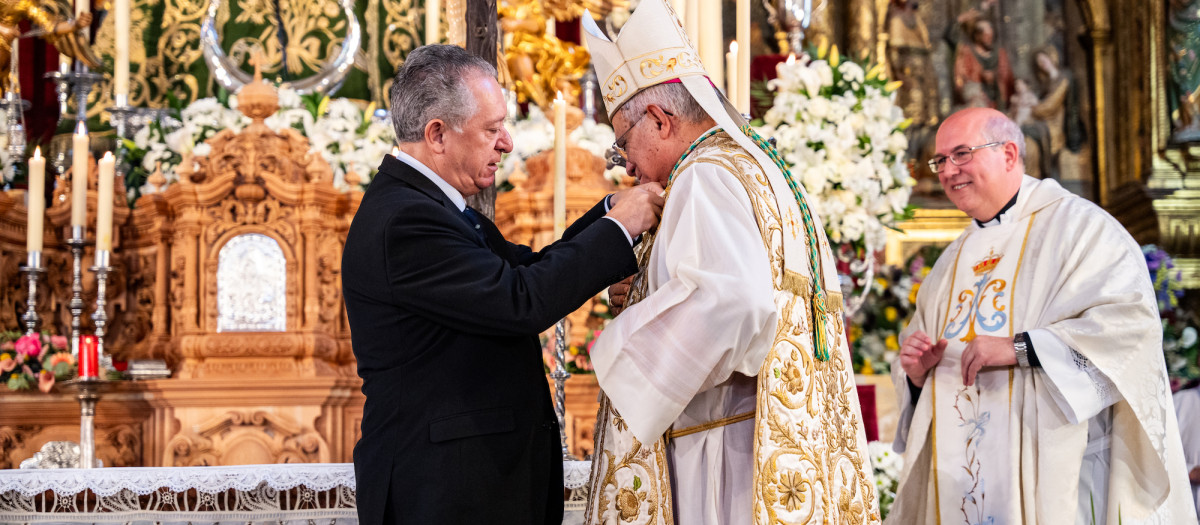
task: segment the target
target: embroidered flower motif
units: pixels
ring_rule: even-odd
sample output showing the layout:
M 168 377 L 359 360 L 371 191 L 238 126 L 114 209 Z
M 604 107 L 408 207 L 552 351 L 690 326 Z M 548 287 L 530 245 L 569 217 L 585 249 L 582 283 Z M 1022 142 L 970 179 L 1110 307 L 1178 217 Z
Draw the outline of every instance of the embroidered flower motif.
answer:
M 623 488 L 619 490 L 617 497 L 617 507 L 621 520 L 626 522 L 633 521 L 637 516 L 640 505 L 640 501 L 637 494 L 633 491 L 627 488 Z
M 797 366 L 787 366 L 783 372 L 783 378 L 785 387 L 789 393 L 796 395 L 803 392 L 805 375 Z
M 777 491 L 779 498 L 779 502 L 784 505 L 787 511 L 795 511 L 807 498 L 807 490 L 806 483 L 797 472 L 785 473 L 777 482 Z

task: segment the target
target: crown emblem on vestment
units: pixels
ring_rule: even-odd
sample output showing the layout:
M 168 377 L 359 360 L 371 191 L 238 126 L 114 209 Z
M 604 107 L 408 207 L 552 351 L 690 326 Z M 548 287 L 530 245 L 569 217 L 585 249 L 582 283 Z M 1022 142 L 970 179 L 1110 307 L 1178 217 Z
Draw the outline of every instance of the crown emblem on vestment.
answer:
M 973 270 L 976 275 L 984 274 L 994 270 L 1000 260 L 1003 256 L 1003 254 L 995 254 L 989 249 L 989 254 L 981 260 L 977 262 L 973 265 Z

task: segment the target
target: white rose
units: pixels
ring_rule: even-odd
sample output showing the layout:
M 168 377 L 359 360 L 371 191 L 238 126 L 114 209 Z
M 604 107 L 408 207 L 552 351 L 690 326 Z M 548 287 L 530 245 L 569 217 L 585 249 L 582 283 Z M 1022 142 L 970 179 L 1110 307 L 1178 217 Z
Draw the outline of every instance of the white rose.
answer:
M 839 65 L 838 70 L 842 74 L 842 78 L 848 82 L 854 83 L 863 82 L 865 75 L 865 73 L 859 65 L 851 61 L 844 61 Z

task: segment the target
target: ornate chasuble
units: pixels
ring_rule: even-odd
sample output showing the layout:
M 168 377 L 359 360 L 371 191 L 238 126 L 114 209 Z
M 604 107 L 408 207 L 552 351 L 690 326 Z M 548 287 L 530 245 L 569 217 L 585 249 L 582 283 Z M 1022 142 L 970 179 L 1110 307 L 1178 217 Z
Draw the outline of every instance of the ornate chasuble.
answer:
M 1037 213 L 1016 222 L 983 228 L 966 237 L 955 257 L 947 311 L 938 337 L 949 341 L 943 358 L 932 372 L 934 463 L 933 482 L 942 524 L 1001 524 L 1021 522 L 1019 456 L 1023 389 L 1019 387 L 1024 372 L 1015 367 L 979 371 L 974 386 L 964 386 L 961 372 L 962 354 L 967 345 L 979 335 L 1013 338 L 1013 310 L 1024 305 L 1013 286 L 1020 271 L 1028 232 Z
M 827 362 L 814 358 L 811 309 L 812 277 L 784 267 L 784 236 L 804 242 L 800 208 L 789 192 L 778 202 L 768 175 L 728 134 L 721 132 L 701 142 L 676 170 L 677 175 L 700 163 L 714 164 L 737 178 L 747 192 L 770 264 L 778 322 L 771 347 L 759 371 L 753 463 L 753 508 L 753 523 L 876 523 L 880 520 L 871 465 L 866 456 L 866 443 L 842 320 L 841 294 L 829 293 L 826 306 L 831 315 L 826 336 L 838 344 Z M 671 432 L 651 444 L 639 443 L 606 396 L 602 395 L 595 436 L 596 443 L 585 524 L 620 523 L 669 525 L 674 523 L 668 442 Z M 653 252 L 654 236 L 646 234 L 639 248 L 639 270 L 628 295 L 629 306 L 652 294 L 647 273 Z M 819 239 L 826 290 L 838 288 L 827 241 L 822 232 Z

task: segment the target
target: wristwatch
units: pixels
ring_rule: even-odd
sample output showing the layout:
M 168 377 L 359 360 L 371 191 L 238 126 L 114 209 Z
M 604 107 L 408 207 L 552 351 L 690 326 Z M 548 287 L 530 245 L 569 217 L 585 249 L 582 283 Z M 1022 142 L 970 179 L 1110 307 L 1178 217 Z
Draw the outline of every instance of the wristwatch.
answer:
M 1028 348 L 1026 340 L 1023 333 L 1019 333 L 1014 336 L 1013 342 L 1017 364 L 1022 367 L 1026 368 L 1030 367 L 1030 362 L 1028 358 Z

